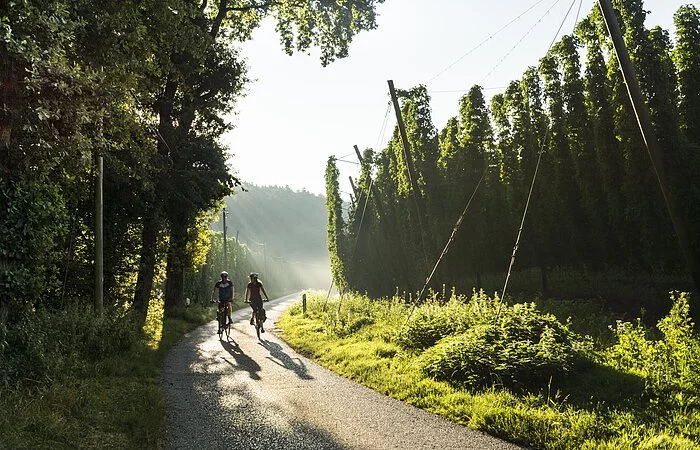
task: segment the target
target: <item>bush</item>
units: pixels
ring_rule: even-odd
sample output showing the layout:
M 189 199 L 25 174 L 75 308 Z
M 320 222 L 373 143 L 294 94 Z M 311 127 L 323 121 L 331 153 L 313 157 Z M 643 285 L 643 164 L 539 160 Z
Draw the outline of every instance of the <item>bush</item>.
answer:
M 658 322 L 657 327 L 660 333 L 660 339 L 654 340 L 650 338 L 654 331 L 648 329 L 638 320 L 634 323 L 618 321 L 613 330 L 616 335 L 618 342 L 606 352 L 607 362 L 614 367 L 639 375 L 645 378 L 648 389 L 658 394 L 665 394 L 671 392 L 678 394 L 688 393 L 700 404 L 700 389 L 700 340 L 693 333 L 693 324 L 689 316 L 689 305 L 686 293 L 671 294 L 672 306 L 669 314 Z
M 486 310 L 495 313 L 495 305 L 497 301 L 490 299 L 482 292 L 472 294 L 468 302 L 464 302 L 464 297 L 454 295 L 447 303 L 441 303 L 436 300 L 432 300 L 416 309 L 409 321 L 398 336 L 398 343 L 408 349 L 425 349 L 434 345 L 443 338 L 449 335 L 466 330 L 477 318 L 483 318 Z
M 129 315 L 107 314 L 97 318 L 89 307 L 73 306 L 64 310 L 58 311 L 42 309 L 25 314 L 7 328 L 5 348 L 0 353 L 0 386 L 9 387 L 23 380 L 38 381 L 54 378 L 70 370 L 78 368 L 83 364 L 97 361 L 109 356 L 128 351 L 136 343 L 140 336 L 137 328 Z
M 548 383 L 550 378 L 570 371 L 578 360 L 582 360 L 590 344 L 560 323 L 551 315 L 540 313 L 532 302 L 501 307 L 498 317 L 493 316 L 491 320 L 483 321 L 489 314 L 473 317 L 475 324 L 463 332 L 440 340 L 435 346 L 425 351 L 418 361 L 424 373 L 435 379 L 473 388 L 489 386 L 496 384 L 512 387 L 533 388 L 542 387 Z

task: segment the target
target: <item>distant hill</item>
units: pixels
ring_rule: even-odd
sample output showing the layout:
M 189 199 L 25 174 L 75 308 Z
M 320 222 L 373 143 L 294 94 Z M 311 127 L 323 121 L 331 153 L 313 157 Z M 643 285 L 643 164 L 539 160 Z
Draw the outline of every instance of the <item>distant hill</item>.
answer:
M 273 263 L 292 266 L 301 273 L 307 273 L 317 279 L 314 285 L 324 285 L 330 281 L 329 259 L 326 240 L 327 215 L 324 197 L 305 191 L 295 191 L 287 187 L 247 185 L 247 192 L 238 192 L 225 200 L 229 213 L 227 217 L 228 237 L 234 237 L 238 234 L 239 242 L 248 246 L 251 251 L 265 256 L 269 265 Z M 222 231 L 223 225 L 219 214 L 219 220 L 211 225 L 212 230 Z

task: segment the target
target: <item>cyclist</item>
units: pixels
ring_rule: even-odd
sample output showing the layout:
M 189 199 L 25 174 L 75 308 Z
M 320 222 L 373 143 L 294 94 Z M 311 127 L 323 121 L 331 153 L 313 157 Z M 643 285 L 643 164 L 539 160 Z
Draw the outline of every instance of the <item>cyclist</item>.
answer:
M 250 320 L 250 324 L 255 326 L 255 315 L 258 310 L 262 308 L 263 298 L 262 300 L 261 291 L 265 296 L 265 300 L 270 300 L 263 286 L 262 282 L 258 279 L 259 275 L 256 273 L 252 273 L 249 275 L 250 281 L 247 285 L 245 297 L 247 302 L 250 303 L 253 312 Z M 264 329 L 261 324 L 260 332 L 264 333 Z
M 211 301 L 214 302 L 214 292 L 218 289 L 219 304 L 218 306 L 219 310 L 224 309 L 227 315 L 229 324 L 233 323 L 231 315 L 234 292 L 233 282 L 228 279 L 228 273 L 224 271 L 220 273 L 221 280 L 215 283 L 211 296 Z

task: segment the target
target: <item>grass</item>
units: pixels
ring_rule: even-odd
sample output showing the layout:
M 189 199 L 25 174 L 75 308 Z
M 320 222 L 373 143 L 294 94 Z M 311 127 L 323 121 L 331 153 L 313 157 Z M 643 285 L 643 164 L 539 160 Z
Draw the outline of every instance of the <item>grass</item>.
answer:
M 162 363 L 167 352 L 186 331 L 213 319 L 214 309 L 194 305 L 174 317 L 162 317 L 162 301 L 154 301 L 144 330 L 148 340 L 141 340 L 126 351 L 92 361 L 74 361 L 70 368 L 59 373 L 53 373 L 39 382 L 26 380 L 9 389 L 3 390 L 0 399 L 0 449 L 13 449 L 113 448 L 118 449 L 144 448 L 155 449 L 164 447 L 165 415 L 165 400 L 161 385 Z
M 389 396 L 443 416 L 453 421 L 514 442 L 544 449 L 639 449 L 700 449 L 700 412 L 697 389 L 690 384 L 659 388 L 652 386 L 653 377 L 637 367 L 617 367 L 613 353 L 623 351 L 615 343 L 620 338 L 607 328 L 607 335 L 594 319 L 587 319 L 599 336 L 592 340 L 571 332 L 571 340 L 592 343 L 583 352 L 584 358 L 563 374 L 525 386 L 505 386 L 496 379 L 487 386 L 471 387 L 452 380 L 439 381 L 428 376 L 421 364 L 421 355 L 429 350 L 406 345 L 406 321 L 410 308 L 396 299 L 373 300 L 359 295 L 346 296 L 339 308 L 337 299 L 325 305 L 325 295 L 309 297 L 307 315 L 302 314 L 300 305 L 293 305 L 278 322 L 284 338 L 291 346 L 331 370 Z M 578 304 L 554 305 L 541 302 L 549 309 L 560 309 L 560 316 L 575 312 L 582 318 L 597 310 L 598 306 Z M 421 311 L 441 307 L 432 303 L 418 309 L 411 317 L 432 313 Z M 611 318 L 604 313 L 597 318 L 605 321 Z M 563 325 L 567 330 L 575 328 L 573 321 L 569 326 Z M 472 314 L 490 314 L 483 309 Z M 451 333 L 461 333 L 453 325 Z M 467 305 L 469 299 L 457 299 Z M 458 308 L 453 303 L 444 308 Z M 584 322 L 579 329 L 587 328 Z

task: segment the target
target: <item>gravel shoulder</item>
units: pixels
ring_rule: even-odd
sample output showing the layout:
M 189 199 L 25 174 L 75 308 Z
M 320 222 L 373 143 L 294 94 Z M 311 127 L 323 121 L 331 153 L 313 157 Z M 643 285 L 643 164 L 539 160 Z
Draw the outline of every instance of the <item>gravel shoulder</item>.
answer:
M 282 311 L 295 301 L 298 296 L 292 295 L 266 303 L 269 331 L 258 341 L 253 327 L 248 324 L 250 309 L 234 312 L 234 324 L 230 341 L 220 341 L 216 333 L 216 323 L 212 322 L 189 333 L 169 353 L 165 362 L 163 383 L 167 401 L 166 447 L 173 449 L 439 449 L 516 449 L 520 447 L 453 423 L 435 415 L 392 399 L 328 371 L 293 351 L 275 333 L 272 325 Z

